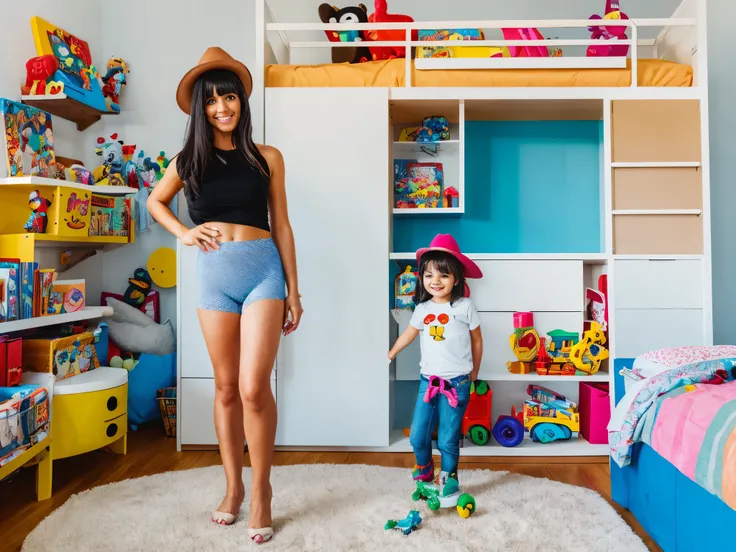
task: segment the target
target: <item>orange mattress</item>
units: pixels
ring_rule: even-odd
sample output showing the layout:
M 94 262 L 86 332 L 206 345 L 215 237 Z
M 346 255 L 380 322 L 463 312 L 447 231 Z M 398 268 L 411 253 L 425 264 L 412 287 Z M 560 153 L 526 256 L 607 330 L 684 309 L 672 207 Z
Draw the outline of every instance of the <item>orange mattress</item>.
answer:
M 630 59 L 626 69 L 551 69 L 417 70 L 413 68 L 412 82 L 414 87 L 626 87 L 631 85 Z M 266 87 L 405 87 L 405 59 L 394 59 L 356 64 L 290 65 L 269 65 L 266 69 Z M 640 59 L 638 66 L 638 85 L 652 87 L 688 87 L 692 85 L 693 71 L 691 66 L 655 59 Z

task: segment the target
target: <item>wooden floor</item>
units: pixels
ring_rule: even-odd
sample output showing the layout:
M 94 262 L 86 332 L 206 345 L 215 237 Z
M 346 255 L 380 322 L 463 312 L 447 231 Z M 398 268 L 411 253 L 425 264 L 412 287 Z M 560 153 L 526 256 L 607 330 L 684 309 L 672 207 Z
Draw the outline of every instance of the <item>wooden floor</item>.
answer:
M 129 433 L 128 454 L 124 457 L 101 452 L 96 452 L 55 462 L 52 499 L 38 503 L 34 495 L 35 468 L 24 469 L 0 483 L 0 549 L 4 552 L 19 551 L 27 534 L 55 509 L 62 505 L 70 496 L 98 485 L 174 470 L 181 470 L 220 464 L 219 454 L 215 452 L 176 452 L 175 440 L 164 437 L 160 425 Z M 560 463 L 560 459 L 522 458 L 499 458 L 495 459 L 473 458 L 461 463 L 461 468 L 501 470 L 538 477 L 542 477 L 592 489 L 610 501 L 609 467 L 603 460 L 581 458 L 577 464 Z M 316 452 L 276 452 L 275 463 L 279 465 L 318 463 L 369 464 L 393 467 L 413 467 L 413 455 L 407 454 Z M 660 550 L 642 529 L 630 513 L 616 508 L 652 551 Z

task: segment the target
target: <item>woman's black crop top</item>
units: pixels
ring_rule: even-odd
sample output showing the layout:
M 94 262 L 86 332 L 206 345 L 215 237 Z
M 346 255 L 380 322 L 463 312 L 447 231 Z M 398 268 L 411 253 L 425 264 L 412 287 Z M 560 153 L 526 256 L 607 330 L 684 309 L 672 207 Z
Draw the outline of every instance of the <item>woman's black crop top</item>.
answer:
M 196 225 L 214 221 L 245 225 L 270 231 L 268 212 L 269 180 L 256 168 L 251 166 L 238 150 L 221 150 L 213 147 L 213 152 L 200 186 L 200 195 L 195 198 L 188 197 L 188 209 L 191 220 Z

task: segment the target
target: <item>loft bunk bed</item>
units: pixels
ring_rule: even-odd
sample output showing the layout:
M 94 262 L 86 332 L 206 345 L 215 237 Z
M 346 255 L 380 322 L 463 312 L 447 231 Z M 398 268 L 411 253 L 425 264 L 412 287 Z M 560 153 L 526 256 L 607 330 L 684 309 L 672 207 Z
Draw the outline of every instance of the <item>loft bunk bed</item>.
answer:
M 610 87 L 683 87 L 704 86 L 703 75 L 698 74 L 703 64 L 705 36 L 704 1 L 686 0 L 668 17 L 652 19 L 604 19 L 602 23 L 589 19 L 495 21 L 419 21 L 363 23 L 276 22 L 265 1 L 259 1 L 262 10 L 261 47 L 265 87 L 349 87 L 438 88 Z M 544 39 L 545 31 L 562 29 L 587 38 Z M 317 59 L 326 49 L 331 50 L 333 63 L 291 63 L 294 58 Z M 312 41 L 291 40 L 293 35 L 322 32 L 322 40 Z M 642 34 L 659 29 L 657 38 L 641 38 Z M 464 34 L 474 39 L 455 40 Z M 607 9 L 618 4 L 609 0 Z M 361 42 L 347 42 L 357 36 Z M 503 35 L 491 40 L 485 36 Z

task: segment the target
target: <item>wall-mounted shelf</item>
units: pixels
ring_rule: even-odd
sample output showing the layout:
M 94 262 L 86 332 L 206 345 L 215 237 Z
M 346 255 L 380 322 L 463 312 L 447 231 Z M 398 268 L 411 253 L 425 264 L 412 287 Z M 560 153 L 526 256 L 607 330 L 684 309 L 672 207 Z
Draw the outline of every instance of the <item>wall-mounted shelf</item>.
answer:
M 573 261 L 580 260 L 590 262 L 603 262 L 607 260 L 607 255 L 604 253 L 553 253 L 549 254 L 541 253 L 470 253 L 464 253 L 471 259 L 475 261 L 484 260 L 510 260 L 519 261 L 523 260 L 538 261 L 563 260 L 569 260 Z M 415 253 L 411 252 L 394 252 L 389 255 L 390 260 L 410 260 L 415 258 Z
M 429 216 L 436 215 L 434 216 L 451 215 L 463 215 L 464 209 L 458 207 L 456 208 L 393 208 L 393 214 L 398 215 L 407 215 L 412 216 L 416 215 L 421 216 Z
M 393 141 L 394 150 L 397 152 L 414 152 L 418 153 L 427 151 L 432 152 L 435 148 L 438 152 L 444 150 L 442 149 L 458 148 L 460 144 L 460 139 L 452 139 L 433 142 Z
M 41 316 L 31 318 L 0 323 L 0 335 L 8 333 L 67 323 L 94 319 L 113 315 L 113 308 L 106 306 L 103 307 L 87 307 L 75 312 L 62 314 Z
M 138 189 L 126 186 L 92 185 L 88 185 L 56 179 L 34 176 L 23 176 L 17 177 L 0 178 L 0 185 L 15 186 L 49 186 L 83 190 L 102 195 L 124 195 L 137 193 Z
M 70 98 L 62 93 L 54 95 L 21 95 L 21 102 L 27 105 L 41 109 L 53 115 L 76 123 L 78 131 L 83 131 L 101 119 L 102 115 L 116 115 L 116 112 L 101 111 Z

